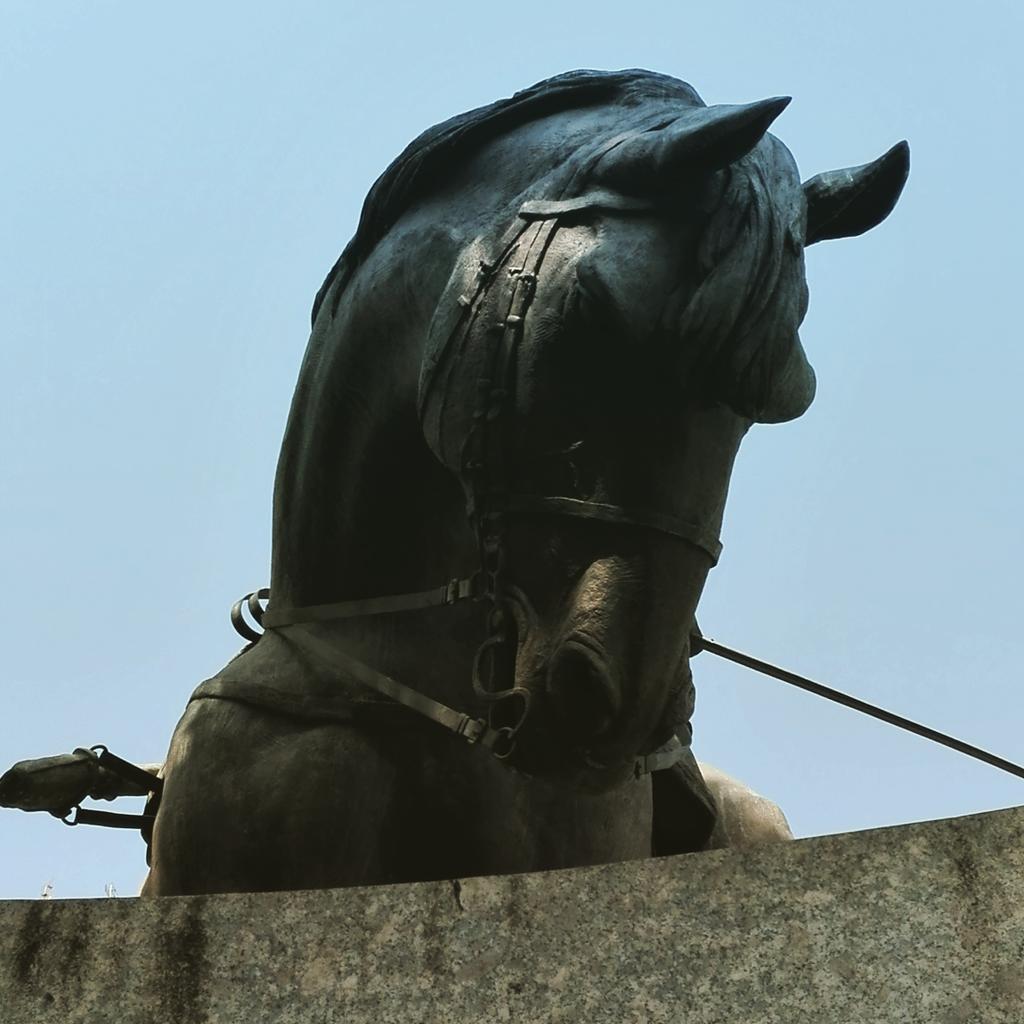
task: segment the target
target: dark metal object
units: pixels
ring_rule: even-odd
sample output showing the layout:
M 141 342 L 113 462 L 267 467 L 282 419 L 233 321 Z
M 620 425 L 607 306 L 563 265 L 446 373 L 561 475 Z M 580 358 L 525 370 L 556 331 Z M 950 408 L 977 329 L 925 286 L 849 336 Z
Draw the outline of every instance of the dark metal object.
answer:
M 154 821 L 151 814 L 130 815 L 82 808 L 79 803 L 87 798 L 111 800 L 121 796 L 161 795 L 164 781 L 154 774 L 111 753 L 105 745 L 100 744 L 88 749 L 79 748 L 70 754 L 19 762 L 0 778 L 0 804 L 28 811 L 46 811 L 70 825 L 91 824 L 111 827 L 146 829 Z
M 100 768 L 108 770 L 123 780 L 138 787 L 145 794 L 151 793 L 159 795 L 163 789 L 163 780 L 157 776 L 111 753 L 105 745 L 99 744 L 89 748 L 94 753 L 98 753 L 98 763 Z
M 231 608 L 230 617 L 233 627 L 243 638 L 252 643 L 257 642 L 262 634 L 251 627 L 246 621 L 243 614 L 244 606 L 258 626 L 263 626 L 264 608 L 262 602 L 269 600 L 270 592 L 268 588 L 263 588 L 246 595 L 235 603 Z
M 66 825 L 75 826 L 84 824 L 123 829 L 142 830 L 152 826 L 156 815 L 148 814 L 130 814 L 115 812 L 99 811 L 76 806 L 61 819 Z
M 106 785 L 109 780 L 102 777 L 95 753 L 80 747 L 72 753 L 20 761 L 0 776 L 0 806 L 15 808 L 30 812 L 45 811 L 62 816 L 85 797 L 112 798 Z
M 105 746 L 99 745 L 90 749 L 78 748 L 72 753 L 18 762 L 0 777 L 0 805 L 30 811 L 46 811 L 58 817 L 66 817 L 74 807 L 86 798 L 112 800 L 120 796 L 139 796 L 160 792 L 163 782 L 153 774 L 110 753 Z
M 477 383 L 477 403 L 462 451 L 462 473 L 469 490 L 467 514 L 476 534 L 484 595 L 489 607 L 486 637 L 475 654 L 471 684 L 476 697 L 490 705 L 489 718 L 493 723 L 513 701 L 521 703 L 521 712 L 509 730 L 507 742 L 499 757 L 508 758 L 514 750 L 516 739 L 531 710 L 529 691 L 498 678 L 499 650 L 515 644 L 514 620 L 508 607 L 505 576 L 508 493 L 507 459 L 509 422 L 514 405 L 514 367 L 526 315 L 535 293 L 542 262 L 558 225 L 557 214 L 524 223 L 519 216 L 510 230 L 518 246 L 513 267 L 511 243 L 502 246 L 503 252 L 492 270 L 481 277 L 478 288 L 453 334 L 468 338 L 478 320 L 484 320 L 485 374 Z M 490 288 L 498 280 L 497 309 L 489 308 Z
M 84 824 L 124 829 L 138 829 L 145 835 L 151 831 L 156 816 L 150 813 L 134 814 L 93 810 L 89 808 L 83 808 L 77 804 L 62 815 L 52 811 L 67 825 L 72 826 Z M 159 798 L 163 789 L 163 780 L 139 767 L 111 753 L 105 745 L 99 744 L 89 748 L 95 757 L 97 765 L 145 793 Z
M 840 691 L 721 644 L 702 636 L 699 640 L 699 648 L 722 658 L 784 682 L 939 744 L 986 763 L 1020 778 L 1024 778 L 1024 768 L 1003 758 L 936 730 L 876 706 Z

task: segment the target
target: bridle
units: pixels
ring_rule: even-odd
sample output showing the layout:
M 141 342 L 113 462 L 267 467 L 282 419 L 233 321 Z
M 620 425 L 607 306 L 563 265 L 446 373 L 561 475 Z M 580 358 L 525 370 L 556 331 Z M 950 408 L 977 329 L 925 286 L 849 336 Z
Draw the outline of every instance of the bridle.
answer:
M 462 448 L 461 473 L 467 496 L 467 515 L 477 538 L 480 568 L 472 577 L 455 579 L 426 591 L 300 607 L 276 607 L 267 588 L 246 595 L 231 609 L 231 621 L 240 636 L 254 643 L 263 636 L 244 619 L 243 608 L 262 630 L 277 630 L 305 624 L 448 606 L 470 599 L 487 603 L 487 635 L 476 652 L 471 679 L 474 696 L 490 708 L 485 718 L 457 711 L 351 657 L 330 638 L 305 630 L 290 633 L 306 650 L 348 677 L 449 729 L 469 743 L 482 745 L 501 761 L 509 761 L 531 710 L 530 692 L 522 687 L 496 684 L 496 654 L 501 647 L 516 643 L 505 571 L 508 519 L 522 515 L 582 519 L 622 528 L 652 531 L 700 548 L 715 565 L 722 549 L 717 535 L 702 526 L 667 513 L 555 495 L 509 493 L 508 455 L 515 408 L 516 359 L 540 275 L 553 238 L 565 220 L 593 210 L 646 211 L 651 204 L 600 189 L 569 200 L 526 202 L 492 250 L 493 258 L 480 259 L 470 286 L 466 287 L 466 268 L 458 265 L 443 295 L 431 329 L 420 384 L 420 418 L 443 361 L 469 344 L 482 346 L 484 370 L 477 382 L 477 400 Z M 670 767 L 686 753 L 677 736 L 620 768 L 621 775 L 634 777 Z M 615 770 L 613 766 L 591 763 L 596 772 Z

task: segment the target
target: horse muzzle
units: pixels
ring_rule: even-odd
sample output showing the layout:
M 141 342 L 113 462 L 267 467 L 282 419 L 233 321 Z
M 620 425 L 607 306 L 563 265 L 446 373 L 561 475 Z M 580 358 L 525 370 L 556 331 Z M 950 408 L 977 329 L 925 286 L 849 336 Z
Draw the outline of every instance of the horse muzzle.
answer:
M 612 726 L 621 708 L 621 688 L 616 684 L 608 658 L 599 643 L 585 634 L 575 632 L 559 646 L 548 664 L 545 689 L 551 708 L 572 741 L 584 743 L 600 739 Z

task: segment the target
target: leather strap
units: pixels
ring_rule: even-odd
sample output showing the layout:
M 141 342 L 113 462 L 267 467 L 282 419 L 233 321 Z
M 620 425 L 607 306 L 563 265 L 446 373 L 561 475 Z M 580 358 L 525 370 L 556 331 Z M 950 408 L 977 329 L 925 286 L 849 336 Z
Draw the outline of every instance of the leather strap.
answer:
M 497 268 L 504 265 L 528 228 L 530 223 L 517 215 L 495 243 L 486 247 L 487 256 L 467 267 L 461 258 L 457 263 L 429 327 L 425 354 L 420 374 L 417 403 L 417 411 L 421 421 L 439 368 L 447 357 L 453 344 L 469 332 L 480 309 L 480 302 L 494 282 L 494 274 Z
M 555 218 L 577 212 L 593 209 L 603 209 L 628 212 L 643 212 L 653 209 L 653 204 L 648 201 L 603 189 L 598 189 L 573 198 L 558 200 L 534 200 L 525 202 L 519 212 L 519 217 L 529 220 Z
M 123 780 L 136 786 L 143 791 L 143 795 L 147 793 L 161 793 L 163 788 L 163 780 L 157 776 L 111 753 L 105 745 L 100 744 L 90 748 L 93 753 L 98 753 L 98 763 L 100 768 L 108 770 Z
M 620 506 L 566 497 L 523 495 L 514 495 L 509 498 L 508 508 L 510 512 L 551 514 L 588 519 L 610 524 L 650 529 L 687 542 L 705 551 L 715 565 L 722 551 L 722 544 L 714 535 L 697 525 L 671 515 L 645 510 L 626 509 Z
M 455 710 L 413 689 L 353 658 L 330 640 L 312 634 L 305 628 L 300 626 L 297 631 L 291 631 L 288 635 L 301 646 L 347 678 L 366 686 L 439 724 L 472 744 L 478 743 L 489 751 L 503 747 L 511 731 L 506 728 L 492 729 L 486 721 Z M 295 627 L 282 627 L 291 630 Z
M 51 812 L 69 826 L 84 824 L 124 829 L 143 830 L 152 827 L 155 818 L 153 814 L 128 814 L 83 808 L 77 804 L 65 813 Z M 96 759 L 97 767 L 108 771 L 137 787 L 145 793 L 159 795 L 163 788 L 163 780 L 139 767 L 111 753 L 105 745 L 99 744 L 89 749 L 90 756 Z
M 264 613 L 262 602 L 269 600 L 270 594 L 269 588 L 262 588 L 244 596 L 234 603 L 230 612 L 230 618 L 233 628 L 245 639 L 252 643 L 257 642 L 263 634 L 255 631 L 245 620 L 242 606 L 246 607 L 253 619 L 258 625 L 262 625 Z
M 66 825 L 73 826 L 84 824 L 125 829 L 141 830 L 147 827 L 151 827 L 155 819 L 155 815 L 145 814 L 128 814 L 116 812 L 98 811 L 77 806 L 66 816 L 61 819 Z
M 410 611 L 451 605 L 461 601 L 478 597 L 481 589 L 478 575 L 468 578 L 454 579 L 442 586 L 419 592 L 299 607 L 269 607 L 262 615 L 261 624 L 266 630 L 294 624 L 327 621 L 371 615 Z

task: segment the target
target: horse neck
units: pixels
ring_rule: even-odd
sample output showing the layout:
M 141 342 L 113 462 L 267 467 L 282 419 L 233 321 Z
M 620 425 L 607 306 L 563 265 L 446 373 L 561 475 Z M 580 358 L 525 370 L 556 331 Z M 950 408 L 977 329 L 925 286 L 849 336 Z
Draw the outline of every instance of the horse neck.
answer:
M 399 318 L 391 308 L 343 310 L 336 319 L 321 315 L 307 351 L 280 457 L 275 490 L 272 590 L 276 603 L 297 606 L 402 594 L 438 587 L 451 578 L 471 575 L 476 570 L 476 547 L 466 516 L 462 486 L 429 452 L 414 404 L 426 318 L 410 317 L 407 305 Z M 337 621 L 332 627 L 353 655 L 400 679 L 405 677 L 436 697 L 457 699 L 448 687 L 458 688 L 468 677 L 477 608 L 459 606 L 428 612 L 410 612 Z

